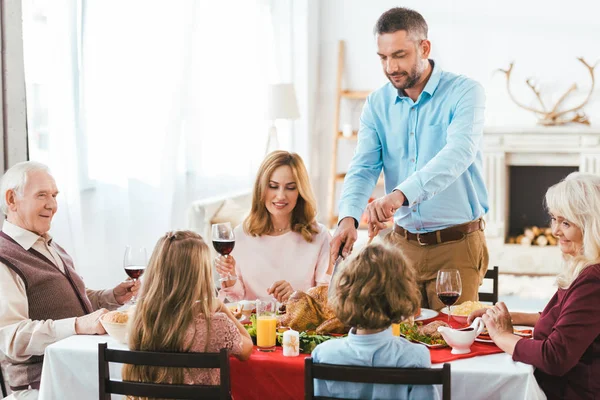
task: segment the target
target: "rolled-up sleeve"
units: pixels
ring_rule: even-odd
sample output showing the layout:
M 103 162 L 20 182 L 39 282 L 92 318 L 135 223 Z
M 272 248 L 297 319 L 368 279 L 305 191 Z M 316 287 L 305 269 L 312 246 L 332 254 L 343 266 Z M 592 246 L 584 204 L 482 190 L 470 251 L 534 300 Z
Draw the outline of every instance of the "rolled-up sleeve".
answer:
M 382 144 L 377 132 L 369 97 L 366 101 L 361 116 L 357 147 L 344 181 L 342 193 L 339 205 L 339 221 L 346 217 L 352 217 L 358 222 L 374 189 L 381 172 L 383 164 L 382 159 Z

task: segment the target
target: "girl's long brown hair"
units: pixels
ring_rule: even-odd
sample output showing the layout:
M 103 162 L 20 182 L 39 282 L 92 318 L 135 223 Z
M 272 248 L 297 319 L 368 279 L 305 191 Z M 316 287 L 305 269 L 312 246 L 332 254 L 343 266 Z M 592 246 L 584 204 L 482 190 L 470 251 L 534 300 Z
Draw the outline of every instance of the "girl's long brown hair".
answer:
M 296 206 L 292 212 L 291 230 L 301 234 L 307 242 L 312 242 L 314 236 L 319 232 L 316 220 L 316 202 L 307 171 L 302 159 L 298 154 L 285 151 L 274 151 L 267 155 L 259 168 L 254 185 L 251 211 L 245 220 L 243 226 L 246 233 L 252 236 L 260 236 L 273 232 L 273 226 L 267 209 L 265 205 L 267 188 L 272 174 L 277 168 L 288 165 L 291 169 L 299 192 Z
M 184 344 L 186 331 L 194 324 L 194 318 L 200 314 L 206 319 L 207 332 L 206 345 L 208 346 L 210 334 L 210 319 L 212 315 L 215 291 L 213 281 L 209 248 L 200 235 L 190 231 L 177 231 L 168 233 L 157 242 L 144 276 L 144 282 L 132 322 L 129 327 L 129 346 L 131 350 L 174 352 L 187 352 L 191 344 Z M 122 374 L 124 380 L 132 381 L 181 384 L 184 372 L 181 368 L 173 368 L 125 365 Z

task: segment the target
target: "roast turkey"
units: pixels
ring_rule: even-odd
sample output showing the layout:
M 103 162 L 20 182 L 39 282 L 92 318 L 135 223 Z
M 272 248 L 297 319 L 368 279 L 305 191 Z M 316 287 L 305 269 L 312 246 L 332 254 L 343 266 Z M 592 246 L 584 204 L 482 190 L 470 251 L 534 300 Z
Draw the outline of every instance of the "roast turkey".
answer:
M 348 328 L 336 318 L 334 312 L 328 307 L 327 298 L 328 286 L 318 286 L 309 289 L 305 292 L 299 291 L 295 291 L 290 297 L 286 305 L 286 313 L 278 318 L 278 325 L 287 327 L 299 331 L 316 331 L 317 334 L 340 333 L 348 333 Z

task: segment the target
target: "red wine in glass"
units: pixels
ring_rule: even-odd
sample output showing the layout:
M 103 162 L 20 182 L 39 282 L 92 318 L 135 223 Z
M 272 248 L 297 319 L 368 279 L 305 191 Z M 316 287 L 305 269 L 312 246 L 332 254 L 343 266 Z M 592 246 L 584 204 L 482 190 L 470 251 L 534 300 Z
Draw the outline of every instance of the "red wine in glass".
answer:
M 459 271 L 456 269 L 442 269 L 438 271 L 436 282 L 436 292 L 441 302 L 447 306 L 448 312 L 448 325 L 450 322 L 451 306 L 455 304 L 460 296 L 462 291 L 462 284 Z
M 145 266 L 135 266 L 131 265 L 133 266 L 127 266 L 124 268 L 127 275 L 133 279 L 137 279 L 143 274 L 145 270 Z
M 212 239 L 213 245 L 216 251 L 224 257 L 228 257 L 233 250 L 235 245 L 235 238 L 233 230 L 230 223 L 228 222 L 224 223 L 212 224 Z M 237 276 L 228 273 L 227 276 L 221 276 L 219 280 L 222 282 L 227 281 L 231 281 L 237 279 Z
M 127 246 L 124 257 L 123 266 L 126 273 L 129 277 L 136 281 L 142 276 L 145 270 L 147 263 L 147 253 L 145 247 L 137 247 Z M 135 296 L 132 297 L 129 303 L 131 305 L 135 304 L 136 302 Z
M 454 305 L 460 296 L 460 293 L 456 292 L 441 292 L 436 294 L 442 303 L 447 306 L 451 306 Z
M 233 251 L 235 244 L 235 240 L 217 240 L 213 239 L 213 245 L 216 251 L 220 254 L 224 256 L 228 255 Z

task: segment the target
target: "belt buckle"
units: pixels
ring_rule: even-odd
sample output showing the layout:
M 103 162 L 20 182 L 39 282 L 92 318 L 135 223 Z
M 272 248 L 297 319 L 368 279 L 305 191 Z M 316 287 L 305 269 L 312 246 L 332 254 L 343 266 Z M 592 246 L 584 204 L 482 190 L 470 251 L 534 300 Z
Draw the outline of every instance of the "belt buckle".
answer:
M 421 234 L 419 233 L 415 236 L 417 236 L 417 243 L 418 241 L 419 245 L 424 246 L 428 245 L 428 243 L 425 243 L 421 242 Z

